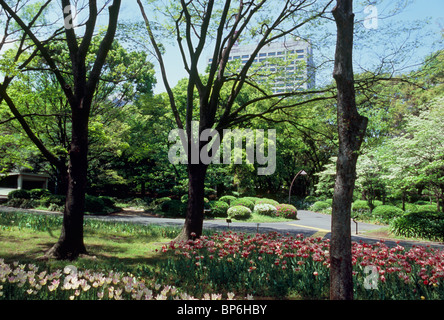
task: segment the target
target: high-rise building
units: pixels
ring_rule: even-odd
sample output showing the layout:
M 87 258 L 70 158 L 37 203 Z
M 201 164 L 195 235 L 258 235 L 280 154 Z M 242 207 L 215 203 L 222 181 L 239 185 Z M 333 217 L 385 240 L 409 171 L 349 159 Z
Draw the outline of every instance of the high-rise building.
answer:
M 301 40 L 289 41 L 272 43 L 262 48 L 254 58 L 253 63 L 249 71 L 248 76 L 260 84 L 268 85 L 273 93 L 279 93 L 306 90 L 315 87 L 315 71 L 311 44 L 307 41 Z M 257 46 L 255 45 L 239 45 L 232 48 L 229 58 L 230 63 L 227 68 L 227 73 L 234 73 L 240 69 L 251 57 Z M 208 63 L 211 63 L 211 58 Z

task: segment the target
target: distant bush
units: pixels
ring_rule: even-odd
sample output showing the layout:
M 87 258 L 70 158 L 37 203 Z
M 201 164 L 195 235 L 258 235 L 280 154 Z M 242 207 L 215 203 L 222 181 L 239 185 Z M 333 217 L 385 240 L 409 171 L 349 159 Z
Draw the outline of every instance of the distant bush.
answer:
M 311 210 L 316 212 L 320 212 L 326 209 L 331 207 L 331 206 L 328 202 L 324 201 L 317 201 L 311 206 Z
M 51 194 L 51 192 L 49 190 L 45 189 L 33 189 L 29 191 L 30 195 L 31 198 L 34 199 L 38 200 L 42 198 L 43 196 L 47 196 Z
M 229 206 L 226 202 L 218 200 L 214 201 L 210 201 L 209 203 L 209 206 L 211 210 L 211 216 L 218 217 L 226 217 L 227 215 L 227 211 L 229 207 Z
M 44 196 L 41 198 L 40 199 L 40 205 L 44 207 L 50 207 L 51 205 L 52 204 L 61 207 L 63 206 L 64 207 L 66 200 L 66 196 L 64 195 L 57 195 L 49 194 L 51 195 Z
M 377 207 L 372 211 L 372 213 L 373 217 L 382 222 L 388 224 L 391 220 L 404 214 L 403 210 L 395 206 L 387 205 L 382 205 Z
M 236 200 L 237 198 L 234 196 L 227 195 L 223 196 L 218 200 L 223 201 L 230 205 L 232 201 Z
M 11 207 L 19 208 L 24 209 L 31 209 L 36 207 L 38 205 L 37 204 L 34 199 L 15 198 L 11 198 L 13 199 L 9 199 L 6 204 Z
M 276 207 L 270 204 L 266 203 L 261 203 L 263 204 L 256 204 L 254 207 L 254 212 L 262 215 L 271 216 L 276 216 L 277 211 Z
M 425 204 L 427 205 L 417 205 L 417 207 L 416 211 L 422 211 L 437 212 L 437 206 L 435 205 Z
M 257 203 L 255 204 L 270 204 L 274 206 L 278 205 L 280 203 L 277 201 L 272 199 L 266 198 L 261 198 L 255 202 Z
M 14 190 L 8 193 L 8 200 L 15 199 L 29 199 L 31 198 L 31 194 L 30 191 L 22 189 L 17 189 L 19 190 Z
M 244 206 L 250 209 L 250 211 L 254 210 L 254 203 L 250 200 L 247 198 L 240 198 L 231 202 L 230 204 L 231 208 L 233 206 Z
M 391 230 L 395 235 L 400 236 L 421 238 L 433 241 L 444 241 L 444 213 L 425 211 L 416 211 L 407 213 L 393 220 L 390 224 Z
M 162 201 L 161 207 L 161 211 L 166 215 L 164 216 L 175 217 L 184 217 L 186 213 L 187 208 L 187 204 L 182 203 L 180 200 L 168 199 L 169 200 Z
M 307 203 L 315 203 L 317 200 L 318 199 L 314 196 L 309 196 L 305 197 L 304 201 Z
M 252 204 L 256 204 L 257 201 L 261 199 L 262 198 L 256 197 L 244 197 L 242 198 L 247 199 L 251 201 L 252 202 L 254 203 Z
M 280 204 L 276 206 L 277 211 L 276 216 L 291 219 L 296 219 L 297 217 L 297 209 L 293 205 L 287 204 Z
M 370 210 L 370 208 L 367 200 L 355 200 L 352 204 L 352 210 L 355 211 Z
M 243 220 L 248 219 L 251 215 L 251 210 L 247 207 L 240 205 L 238 206 L 234 206 L 230 207 L 227 211 L 228 216 L 231 218 L 233 218 L 239 220 Z

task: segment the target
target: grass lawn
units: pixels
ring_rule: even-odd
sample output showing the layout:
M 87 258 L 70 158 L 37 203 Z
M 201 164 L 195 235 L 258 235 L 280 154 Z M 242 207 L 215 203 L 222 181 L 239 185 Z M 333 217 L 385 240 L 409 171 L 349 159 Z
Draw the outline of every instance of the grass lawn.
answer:
M 145 226 L 121 223 L 113 223 L 91 220 L 85 220 L 84 239 L 89 255 L 83 256 L 71 264 L 81 268 L 120 269 L 131 272 L 138 269 L 142 266 L 145 270 L 154 269 L 157 262 L 163 258 L 156 251 L 175 237 L 180 230 L 179 228 L 154 226 Z M 61 217 L 55 216 L 24 214 L 15 213 L 11 214 L 0 213 L 0 257 L 7 262 L 19 261 L 25 263 L 39 261 L 47 250 L 48 250 L 57 242 L 61 228 Z M 59 268 L 65 266 L 68 262 L 58 261 L 45 261 L 50 267 Z

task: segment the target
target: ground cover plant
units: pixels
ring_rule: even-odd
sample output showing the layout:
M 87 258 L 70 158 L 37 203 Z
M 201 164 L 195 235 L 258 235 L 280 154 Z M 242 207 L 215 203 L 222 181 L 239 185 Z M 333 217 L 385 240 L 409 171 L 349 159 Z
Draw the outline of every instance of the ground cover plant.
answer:
M 106 222 L 92 218 L 85 220 L 86 243 L 95 257 L 82 257 L 75 262 L 44 261 L 36 259 L 39 247 L 57 239 L 61 216 L 17 213 L 0 213 L 0 237 L 2 241 L 0 252 L 0 299 L 88 299 L 210 299 L 269 298 L 328 299 L 329 281 L 329 239 L 305 238 L 301 235 L 284 235 L 276 233 L 256 234 L 225 232 L 208 232 L 199 240 L 183 242 L 171 242 L 181 229 L 169 227 L 148 226 L 126 223 Z M 353 243 L 353 271 L 355 299 L 431 299 L 442 300 L 444 296 L 444 251 L 428 247 L 403 248 L 400 244 L 390 248 L 382 241 L 375 244 Z M 17 251 L 26 253 L 18 256 Z

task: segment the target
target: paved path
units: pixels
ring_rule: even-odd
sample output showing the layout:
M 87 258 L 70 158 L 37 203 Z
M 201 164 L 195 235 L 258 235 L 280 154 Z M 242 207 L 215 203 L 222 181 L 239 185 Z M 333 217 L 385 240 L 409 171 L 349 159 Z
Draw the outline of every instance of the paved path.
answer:
M 323 214 L 302 210 L 298 210 L 298 220 L 286 222 L 266 222 L 262 223 L 242 222 L 235 221 L 229 224 L 224 220 L 218 219 L 204 220 L 204 229 L 221 230 L 230 230 L 238 232 L 259 232 L 263 233 L 272 232 L 278 232 L 284 234 L 288 233 L 293 235 L 298 234 L 302 234 L 307 237 L 310 236 L 316 236 L 330 238 L 331 232 L 331 215 Z M 86 218 L 97 219 L 108 221 L 135 223 L 146 225 L 152 224 L 168 226 L 182 226 L 184 223 L 184 219 L 154 217 L 143 213 L 143 211 L 129 210 L 125 210 L 124 212 L 105 216 L 86 216 Z M 358 233 L 356 233 L 356 224 L 351 220 L 352 241 L 364 241 L 370 243 L 379 242 L 380 238 L 366 234 L 367 231 L 380 229 L 383 226 L 358 222 Z M 403 246 L 420 245 L 430 245 L 435 247 L 444 248 L 444 243 L 439 243 L 412 241 L 400 241 Z M 28 210 L 6 207 L 0 205 L 0 211 L 29 211 L 42 213 L 61 214 L 53 212 L 28 209 Z M 386 245 L 395 245 L 397 241 L 391 240 L 386 240 Z

